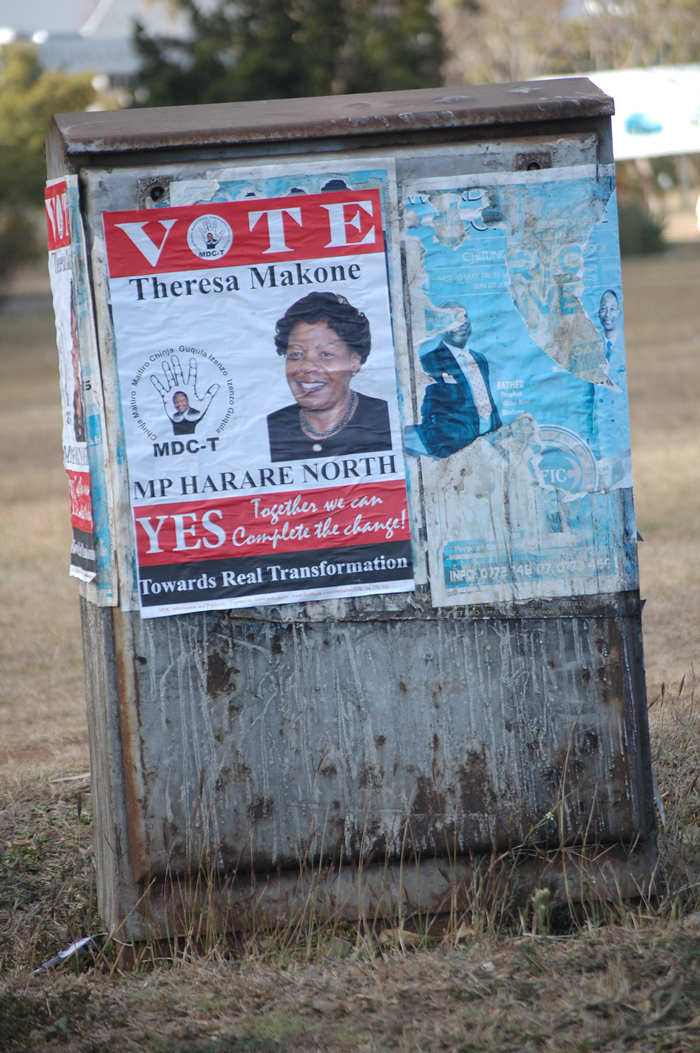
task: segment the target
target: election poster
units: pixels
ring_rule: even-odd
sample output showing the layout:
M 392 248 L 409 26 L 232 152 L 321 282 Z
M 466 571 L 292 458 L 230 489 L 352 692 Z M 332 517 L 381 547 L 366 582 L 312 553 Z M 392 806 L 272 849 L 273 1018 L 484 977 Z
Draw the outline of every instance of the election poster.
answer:
M 48 232 L 49 268 L 56 327 L 63 421 L 62 430 L 63 461 L 69 478 L 72 537 L 70 557 L 70 575 L 86 582 L 92 581 L 96 573 L 96 562 L 84 400 L 84 385 L 79 356 L 78 313 L 75 295 L 67 182 L 63 179 L 50 182 L 44 190 Z
M 306 182 L 280 191 L 271 175 L 252 185 L 239 170 L 236 193 L 213 194 L 203 203 L 104 214 L 104 228 L 143 618 L 188 612 L 405 591 L 414 589 L 404 461 L 400 433 L 381 185 L 387 172 L 349 186 L 342 180 L 316 179 L 317 192 Z
M 583 164 L 562 168 L 422 179 L 404 187 L 402 219 L 417 397 L 406 424 L 405 451 L 422 466 L 432 602 L 443 605 L 613 592 L 637 587 L 636 530 L 634 522 L 614 167 Z

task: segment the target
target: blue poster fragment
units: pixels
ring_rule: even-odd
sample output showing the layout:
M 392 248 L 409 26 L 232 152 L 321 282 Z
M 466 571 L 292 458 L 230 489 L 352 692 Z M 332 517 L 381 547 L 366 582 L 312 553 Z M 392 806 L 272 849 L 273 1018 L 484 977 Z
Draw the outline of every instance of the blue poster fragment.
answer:
M 579 165 L 565 168 L 420 180 L 404 189 L 402 234 L 406 261 L 416 397 L 413 410 L 404 404 L 406 452 L 421 464 L 433 602 L 442 605 L 613 592 L 637 587 L 636 532 L 634 524 L 614 166 Z

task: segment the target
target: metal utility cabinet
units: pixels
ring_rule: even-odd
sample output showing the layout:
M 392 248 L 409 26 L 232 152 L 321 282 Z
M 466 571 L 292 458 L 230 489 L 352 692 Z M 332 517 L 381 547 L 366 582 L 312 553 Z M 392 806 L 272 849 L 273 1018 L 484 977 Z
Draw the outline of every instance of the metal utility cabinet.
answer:
M 631 477 L 610 100 L 585 78 L 367 95 L 55 116 L 49 134 L 47 207 L 54 232 L 54 286 L 67 381 L 63 408 L 75 442 L 63 441 L 84 501 L 74 515 L 73 569 L 80 581 L 92 769 L 99 904 L 105 924 L 132 937 L 176 931 L 207 909 L 218 926 L 283 916 L 315 891 L 323 908 L 350 917 L 364 910 L 445 910 L 479 855 L 522 845 L 523 879 L 563 881 L 628 896 L 650 891 L 656 857 Z

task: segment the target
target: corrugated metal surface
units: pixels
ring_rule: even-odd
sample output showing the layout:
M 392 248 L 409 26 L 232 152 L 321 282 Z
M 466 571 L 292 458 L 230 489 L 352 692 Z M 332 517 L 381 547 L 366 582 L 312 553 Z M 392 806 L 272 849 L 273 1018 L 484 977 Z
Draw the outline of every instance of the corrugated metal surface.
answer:
M 405 852 L 442 856 L 532 843 L 572 843 L 585 837 L 605 845 L 653 833 L 648 776 L 637 760 L 646 752 L 645 730 L 634 706 L 641 665 L 638 610 L 632 598 L 610 596 L 607 614 L 504 619 L 445 617 L 433 610 L 407 606 L 401 617 L 325 620 L 249 620 L 226 613 L 144 622 L 135 614 L 121 618 L 117 647 L 131 851 L 137 880 L 190 870 L 202 856 L 215 857 L 229 870 L 293 868 L 302 860 L 398 859 Z

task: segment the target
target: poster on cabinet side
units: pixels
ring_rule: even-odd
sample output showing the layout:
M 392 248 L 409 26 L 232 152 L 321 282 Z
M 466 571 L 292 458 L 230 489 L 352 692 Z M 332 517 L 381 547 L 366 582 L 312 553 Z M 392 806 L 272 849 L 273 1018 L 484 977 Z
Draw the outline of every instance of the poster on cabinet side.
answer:
M 91 582 L 96 576 L 96 560 L 84 398 L 84 386 L 79 353 L 79 326 L 75 295 L 67 183 L 64 179 L 50 182 L 45 189 L 45 203 L 48 233 L 49 269 L 56 328 L 63 422 L 62 439 L 64 466 L 69 478 L 72 536 L 69 574 L 85 582 Z
M 414 590 L 403 452 L 401 446 L 381 194 L 375 185 L 353 190 L 329 180 L 323 193 L 293 192 L 284 197 L 242 193 L 238 199 L 104 214 L 104 223 L 143 616 Z

